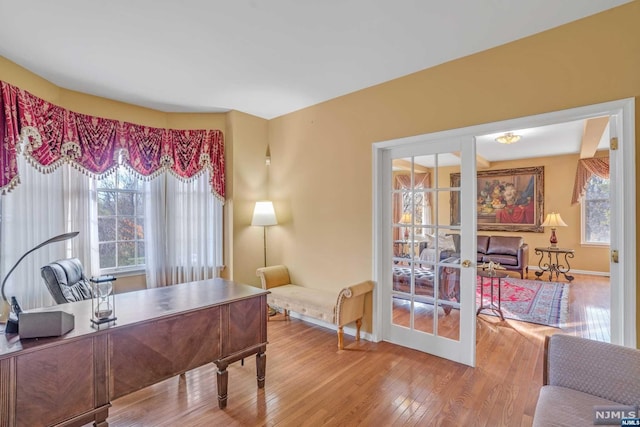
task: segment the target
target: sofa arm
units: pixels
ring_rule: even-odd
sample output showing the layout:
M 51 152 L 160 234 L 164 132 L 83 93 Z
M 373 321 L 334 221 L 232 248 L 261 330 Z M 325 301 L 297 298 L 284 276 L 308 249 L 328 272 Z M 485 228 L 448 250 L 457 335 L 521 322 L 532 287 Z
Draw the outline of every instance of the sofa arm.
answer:
M 544 384 L 569 388 L 623 404 L 640 406 L 640 350 L 568 335 L 556 334 L 546 338 L 545 345 Z
M 256 269 L 256 274 L 261 280 L 261 285 L 264 290 L 279 286 L 291 284 L 289 273 L 287 267 L 283 265 L 277 265 L 275 266 L 264 267 Z
M 527 243 L 523 243 L 520 247 L 517 254 L 518 264 L 519 267 L 527 267 L 529 260 L 529 246 Z
M 374 286 L 372 281 L 365 281 L 358 284 L 342 289 L 338 296 L 336 307 L 336 323 L 338 326 L 342 326 L 362 318 L 364 313 L 364 301 L 366 294 L 372 291 Z

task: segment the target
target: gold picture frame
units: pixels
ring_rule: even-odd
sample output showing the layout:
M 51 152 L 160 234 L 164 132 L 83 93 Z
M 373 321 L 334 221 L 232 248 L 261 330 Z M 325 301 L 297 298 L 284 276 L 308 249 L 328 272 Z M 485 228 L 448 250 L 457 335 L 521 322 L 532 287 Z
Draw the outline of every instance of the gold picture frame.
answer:
M 544 211 L 544 166 L 531 167 L 484 171 L 477 172 L 477 231 L 545 232 L 542 226 Z M 451 225 L 460 225 L 460 213 L 459 192 L 452 192 L 451 199 Z M 460 187 L 460 173 L 451 173 L 450 178 L 450 187 Z

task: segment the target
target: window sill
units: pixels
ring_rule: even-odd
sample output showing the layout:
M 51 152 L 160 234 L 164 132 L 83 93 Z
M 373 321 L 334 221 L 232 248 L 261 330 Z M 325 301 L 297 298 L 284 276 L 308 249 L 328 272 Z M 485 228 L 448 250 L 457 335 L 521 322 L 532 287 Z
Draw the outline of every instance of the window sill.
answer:
M 144 267 L 139 267 L 125 269 L 104 269 L 100 271 L 100 275 L 111 275 L 117 278 L 120 277 L 137 276 L 146 274 L 146 271 Z
M 606 248 L 610 247 L 610 244 L 608 243 L 603 243 L 585 242 L 581 242 L 581 247 L 585 247 L 602 248 Z

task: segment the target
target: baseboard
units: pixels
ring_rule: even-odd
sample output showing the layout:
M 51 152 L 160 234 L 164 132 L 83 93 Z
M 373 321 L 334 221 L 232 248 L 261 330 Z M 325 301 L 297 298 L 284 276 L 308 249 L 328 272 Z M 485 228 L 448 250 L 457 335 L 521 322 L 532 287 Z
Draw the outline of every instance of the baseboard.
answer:
M 593 275 L 597 276 L 610 277 L 610 272 L 606 272 L 594 271 L 583 270 L 571 269 L 569 273 L 569 274 L 573 273 L 578 274 Z M 529 266 L 529 271 L 540 271 L 541 269 L 537 266 Z
M 311 317 L 307 316 L 291 311 L 290 312 L 290 317 L 305 321 L 306 322 L 322 327 L 332 330 L 337 332 L 338 327 L 334 324 L 330 323 Z M 345 326 L 343 329 L 344 333 L 354 338 L 356 334 L 356 328 L 354 327 Z M 360 335 L 362 339 L 373 342 L 371 333 L 366 332 L 361 329 Z

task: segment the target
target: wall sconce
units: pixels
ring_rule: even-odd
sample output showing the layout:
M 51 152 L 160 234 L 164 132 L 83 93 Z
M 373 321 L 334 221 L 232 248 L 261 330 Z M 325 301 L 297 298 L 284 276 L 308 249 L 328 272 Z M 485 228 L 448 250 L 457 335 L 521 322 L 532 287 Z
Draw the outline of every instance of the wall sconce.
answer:
M 268 144 L 267 147 L 265 159 L 265 162 L 266 166 L 270 166 L 271 162 L 270 148 Z

